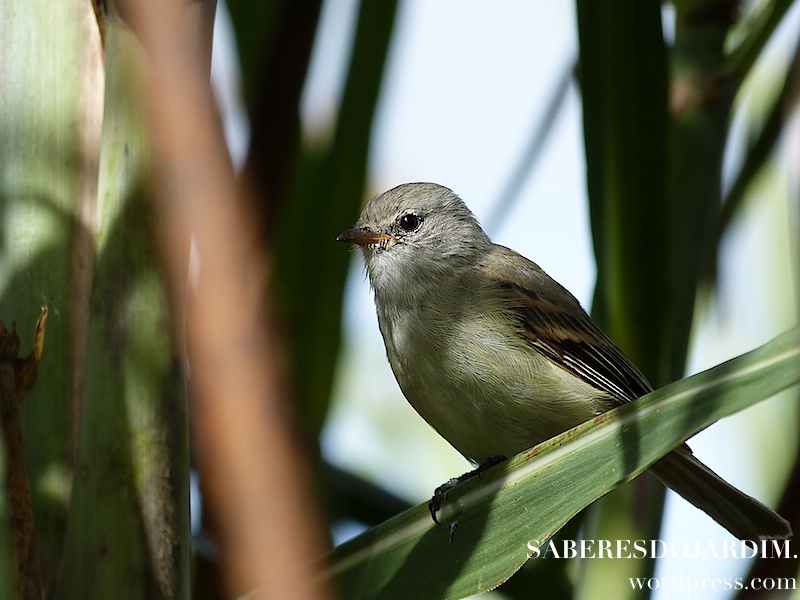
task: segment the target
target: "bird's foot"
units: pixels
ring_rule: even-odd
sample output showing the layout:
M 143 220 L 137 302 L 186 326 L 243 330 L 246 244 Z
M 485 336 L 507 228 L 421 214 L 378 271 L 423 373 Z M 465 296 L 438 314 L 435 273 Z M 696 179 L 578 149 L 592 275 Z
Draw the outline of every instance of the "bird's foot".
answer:
M 428 505 L 433 521 L 438 525 L 440 524 L 435 515 L 439 510 L 444 500 L 445 494 L 456 485 L 481 474 L 488 469 L 508 459 L 503 455 L 497 455 L 488 458 L 479 464 L 477 468 L 471 471 L 465 473 L 458 477 L 449 480 L 435 489 L 433 496 L 429 502 Z

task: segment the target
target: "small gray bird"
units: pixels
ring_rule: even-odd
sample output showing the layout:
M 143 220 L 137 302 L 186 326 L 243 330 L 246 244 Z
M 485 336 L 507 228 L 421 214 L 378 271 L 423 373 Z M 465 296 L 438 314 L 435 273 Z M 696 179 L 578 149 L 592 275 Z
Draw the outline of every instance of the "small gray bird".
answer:
M 377 307 L 379 324 L 392 370 L 403 393 L 418 413 L 464 456 L 478 464 L 490 457 L 515 455 L 574 426 L 653 390 L 648 381 L 581 308 L 579 302 L 537 265 L 508 248 L 492 243 L 463 201 L 453 191 L 434 183 L 414 183 L 397 186 L 368 202 L 355 228 L 342 233 L 337 240 L 360 245 Z M 783 539 L 792 535 L 789 523 L 774 511 L 727 483 L 693 456 L 685 444 L 652 465 L 650 472 L 742 540 Z

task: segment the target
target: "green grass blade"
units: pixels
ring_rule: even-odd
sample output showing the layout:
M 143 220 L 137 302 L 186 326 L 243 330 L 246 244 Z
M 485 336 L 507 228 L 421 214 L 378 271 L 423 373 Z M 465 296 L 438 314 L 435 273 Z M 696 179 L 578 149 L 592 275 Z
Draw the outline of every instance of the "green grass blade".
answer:
M 672 381 L 661 377 L 666 335 L 670 333 L 673 305 L 669 279 L 664 276 L 670 265 L 668 219 L 671 209 L 667 196 L 668 132 L 668 53 L 663 38 L 661 8 L 658 2 L 627 3 L 616 0 L 578 0 L 576 4 L 580 50 L 580 67 L 589 200 L 593 240 L 598 271 L 591 315 L 656 386 Z M 644 491 L 639 484 L 614 491 L 613 495 L 594 505 L 586 518 L 592 536 L 603 539 L 609 537 L 608 526 L 616 533 L 634 537 L 652 537 L 659 528 L 664 492 L 657 488 L 651 496 L 646 517 L 635 520 L 630 517 Z M 600 594 L 629 598 L 644 595 L 609 587 L 609 582 L 621 579 L 614 569 L 617 564 L 603 565 L 598 561 L 582 562 L 576 585 L 576 597 L 586 600 Z M 654 560 L 641 560 L 627 575 L 652 576 Z M 623 520 L 627 531 L 619 531 Z
M 441 527 L 433 524 L 425 505 L 417 506 L 337 548 L 330 557 L 330 573 L 338 584 L 343 598 L 459 598 L 495 588 L 512 575 L 527 560 L 533 548 L 551 538 L 574 514 L 618 485 L 634 477 L 687 438 L 720 419 L 800 382 L 800 328 L 793 329 L 758 349 L 699 374 L 667 386 L 635 402 L 606 413 L 524 453 L 451 491 L 440 515 Z
M 658 386 L 659 359 L 657 340 L 661 339 L 661 313 L 667 297 L 663 273 L 669 260 L 664 242 L 667 205 L 665 180 L 667 121 L 667 57 L 662 35 L 660 5 L 652 2 L 627 3 L 614 1 L 580 0 L 577 4 L 578 27 L 580 39 L 580 70 L 588 187 L 594 245 L 598 268 L 598 282 L 593 305 L 593 317 L 653 383 Z
M 346 252 L 320 251 L 318 245 L 334 238 L 357 218 L 363 200 L 372 125 L 395 21 L 397 0 L 363 0 L 360 4 L 352 55 L 333 142 L 323 151 L 307 146 L 298 162 L 276 244 L 276 279 L 290 324 L 293 368 L 297 395 L 301 405 L 301 417 L 310 432 L 319 432 L 326 417 L 332 388 L 335 365 L 341 338 L 341 315 L 345 283 L 352 255 Z M 310 293 L 309 282 L 313 282 L 313 293 Z

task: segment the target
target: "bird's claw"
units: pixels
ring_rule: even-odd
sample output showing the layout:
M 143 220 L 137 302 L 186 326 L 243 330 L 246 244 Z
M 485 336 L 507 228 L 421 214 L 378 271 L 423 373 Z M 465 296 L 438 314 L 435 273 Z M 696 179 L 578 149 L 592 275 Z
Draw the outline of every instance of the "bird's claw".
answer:
M 474 470 L 467 472 L 456 478 L 452 478 L 443 484 L 436 488 L 432 497 L 428 504 L 432 519 L 437 525 L 441 525 L 437 519 L 436 514 L 440 509 L 444 501 L 445 494 L 456 485 L 473 477 L 478 476 L 486 470 L 506 460 L 506 456 L 502 455 L 497 455 L 488 458 L 484 461 Z

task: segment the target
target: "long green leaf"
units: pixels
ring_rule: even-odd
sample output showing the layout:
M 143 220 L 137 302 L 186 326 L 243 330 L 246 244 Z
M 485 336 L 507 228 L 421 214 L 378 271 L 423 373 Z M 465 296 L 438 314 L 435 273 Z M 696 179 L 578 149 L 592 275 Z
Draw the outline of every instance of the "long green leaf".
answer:
M 753 66 L 764 48 L 772 38 L 775 31 L 785 21 L 784 17 L 793 4 L 795 0 L 768 0 L 759 3 L 753 11 L 754 15 L 742 22 L 742 41 L 731 53 L 726 69 L 726 75 L 733 77 L 738 85 L 749 75 Z
M 96 240 L 97 254 L 92 300 L 86 392 L 81 415 L 74 484 L 65 545 L 65 554 L 56 598 L 189 598 L 188 438 L 186 409 L 172 347 L 166 297 L 148 221 L 145 182 L 150 156 L 146 126 L 135 76 L 141 73 L 142 48 L 111 6 L 106 28 L 106 101 L 101 156 Z
M 662 377 L 666 339 L 672 335 L 674 303 L 669 279 L 664 276 L 670 265 L 668 217 L 672 209 L 667 197 L 668 81 L 668 57 L 662 30 L 661 5 L 657 2 L 624 2 L 617 0 L 577 0 L 577 7 L 588 189 L 593 240 L 598 272 L 591 314 L 656 387 L 676 379 Z M 626 537 L 653 537 L 659 528 L 664 496 L 663 489 L 644 489 L 647 479 L 620 489 L 592 507 L 587 520 L 593 538 L 608 539 L 607 527 Z M 613 570 L 620 563 L 602 564 L 598 561 L 582 562 L 575 595 L 583 600 L 597 596 L 642 597 L 641 593 L 613 587 L 625 579 Z M 626 566 L 626 576 L 652 576 L 655 561 L 648 559 Z M 644 495 L 649 496 L 648 512 L 634 520 L 634 508 Z M 619 531 L 623 520 L 627 531 Z
M 662 385 L 668 381 L 659 381 L 659 344 L 653 341 L 661 339 L 667 295 L 662 274 L 669 260 L 664 242 L 667 205 L 665 180 L 667 120 L 667 57 L 662 35 L 660 5 L 653 2 L 626 3 L 613 0 L 580 0 L 576 3 L 580 40 L 580 69 L 588 186 L 593 238 L 598 267 L 598 282 L 593 303 L 593 317 L 655 385 Z
M 618 485 L 633 478 L 686 439 L 714 422 L 800 382 L 800 328 L 795 328 L 756 350 L 687 379 L 675 382 L 628 405 L 613 410 L 525 452 L 452 490 L 438 517 L 443 526 L 433 525 L 425 505 L 415 507 L 337 548 L 330 557 L 330 573 L 347 599 L 376 598 L 459 598 L 495 588 L 512 575 L 528 559 L 533 549 L 550 539 L 574 514 Z
M 86 338 L 85 318 L 88 312 L 92 260 L 86 213 L 95 200 L 97 173 L 97 150 L 102 112 L 102 97 L 97 68 L 101 61 L 100 39 L 90 3 L 83 0 L 44 1 L 8 0 L 0 3 L 0 229 L 0 313 L 8 324 L 15 321 L 20 332 L 33 332 L 42 304 L 50 307 L 46 346 L 36 386 L 23 411 L 23 432 L 34 514 L 36 549 L 43 588 L 51 588 L 59 570 L 70 495 L 75 429 L 75 403 L 81 387 Z
M 335 364 L 341 337 L 340 319 L 345 283 L 351 256 L 341 252 L 320 252 L 316 244 L 309 244 L 308 240 L 332 240 L 341 231 L 342 223 L 354 223 L 363 199 L 372 124 L 395 20 L 397 0 L 361 0 L 352 56 L 332 144 L 322 155 L 312 148 L 307 148 L 298 165 L 276 245 L 276 278 L 290 323 L 292 352 L 296 391 L 301 404 L 302 418 L 310 431 L 318 432 L 324 422 L 330 400 Z M 313 293 L 309 293 L 309 282 L 313 282 Z

